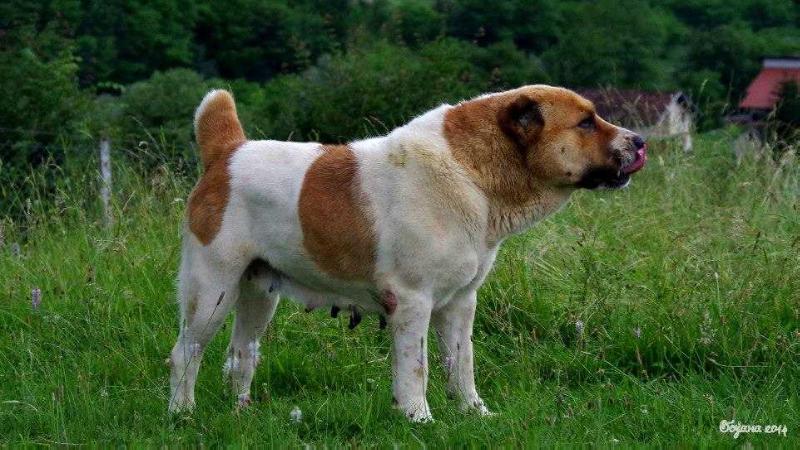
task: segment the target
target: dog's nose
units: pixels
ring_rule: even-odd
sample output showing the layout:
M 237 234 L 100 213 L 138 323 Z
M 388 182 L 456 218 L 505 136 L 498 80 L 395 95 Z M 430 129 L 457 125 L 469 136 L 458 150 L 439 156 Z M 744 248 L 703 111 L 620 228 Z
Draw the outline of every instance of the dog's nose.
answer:
M 636 150 L 638 150 L 644 148 L 646 144 L 644 140 L 641 136 L 637 135 L 633 135 L 632 142 Z

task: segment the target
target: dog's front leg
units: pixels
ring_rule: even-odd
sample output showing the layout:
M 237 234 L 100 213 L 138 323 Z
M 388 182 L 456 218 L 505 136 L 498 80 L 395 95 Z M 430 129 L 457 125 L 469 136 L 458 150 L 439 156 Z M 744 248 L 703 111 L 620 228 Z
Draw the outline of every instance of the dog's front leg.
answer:
M 427 339 L 432 303 L 428 296 L 412 295 L 397 295 L 397 305 L 395 311 L 388 316 L 393 335 L 393 394 L 396 405 L 411 421 L 418 422 L 433 421 L 426 396 L 428 373 L 427 350 Z
M 435 311 L 432 318 L 438 339 L 439 349 L 448 379 L 448 392 L 459 399 L 462 409 L 475 411 L 482 415 L 492 415 L 476 391 L 474 376 L 474 367 L 472 337 L 472 331 L 477 300 L 475 290 L 464 295 L 453 299 L 443 307 Z

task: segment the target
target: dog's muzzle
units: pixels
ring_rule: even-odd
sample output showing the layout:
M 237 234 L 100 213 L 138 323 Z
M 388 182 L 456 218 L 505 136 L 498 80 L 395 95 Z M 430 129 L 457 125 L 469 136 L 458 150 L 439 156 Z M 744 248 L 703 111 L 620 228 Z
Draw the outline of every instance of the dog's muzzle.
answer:
M 625 187 L 629 184 L 631 175 L 643 168 L 647 160 L 647 146 L 644 140 L 640 136 L 636 135 L 631 139 L 632 148 L 621 152 L 614 156 L 615 163 L 613 167 L 597 167 L 588 169 L 576 186 L 581 188 L 592 189 L 604 188 L 607 189 L 616 189 Z
M 634 157 L 631 162 L 621 167 L 621 171 L 625 174 L 630 175 L 642 169 L 647 161 L 647 156 L 646 152 L 647 146 L 644 140 L 639 136 L 637 135 L 633 137 L 632 142 L 634 146 Z

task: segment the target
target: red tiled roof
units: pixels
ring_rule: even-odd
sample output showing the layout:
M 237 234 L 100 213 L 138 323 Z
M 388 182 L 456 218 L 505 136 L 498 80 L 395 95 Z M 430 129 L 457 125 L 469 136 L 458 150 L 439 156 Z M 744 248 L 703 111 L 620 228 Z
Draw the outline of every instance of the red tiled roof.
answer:
M 763 68 L 747 89 L 747 95 L 739 104 L 740 108 L 763 109 L 769 109 L 773 108 L 778 99 L 778 93 L 782 83 L 793 80 L 800 84 L 800 68 L 781 68 L 777 67 L 773 68 Z

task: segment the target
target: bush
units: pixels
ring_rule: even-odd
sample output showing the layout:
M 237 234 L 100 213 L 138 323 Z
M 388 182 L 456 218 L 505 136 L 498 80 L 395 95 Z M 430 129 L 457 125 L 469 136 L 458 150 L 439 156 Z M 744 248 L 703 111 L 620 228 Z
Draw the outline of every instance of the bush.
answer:
M 414 52 L 405 47 L 382 42 L 341 55 L 321 59 L 318 64 L 303 74 L 276 78 L 265 85 L 264 94 L 257 104 L 250 104 L 256 119 L 255 127 L 265 136 L 276 139 L 315 140 L 342 142 L 357 138 L 384 133 L 428 109 L 444 102 L 454 102 L 491 90 L 498 90 L 547 80 L 537 61 L 517 50 L 511 43 L 502 43 L 486 48 L 452 39 L 444 39 L 425 46 Z
M 116 125 L 118 132 L 118 142 L 125 148 L 136 148 L 140 157 L 152 163 L 166 161 L 175 162 L 195 158 L 191 150 L 192 134 L 192 118 L 195 109 L 204 95 L 214 83 L 205 80 L 198 74 L 188 69 L 174 69 L 163 72 L 156 72 L 147 80 L 132 84 L 121 96 L 122 115 Z
M 16 50 L 0 51 L 0 96 L 5 104 L 0 109 L 0 185 L 13 191 L 18 189 L 31 169 L 50 161 L 60 165 L 65 159 L 64 141 L 78 138 L 84 116 L 89 106 L 88 98 L 79 90 L 77 82 L 78 63 L 69 50 L 62 51 L 55 58 L 47 59 L 40 56 L 29 47 Z M 1 201 L 0 214 L 6 214 L 11 206 Z

